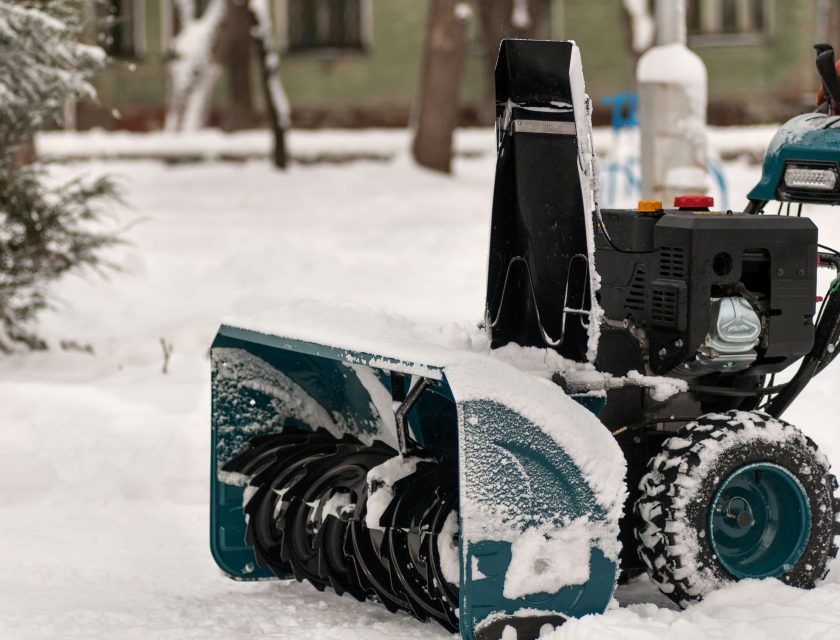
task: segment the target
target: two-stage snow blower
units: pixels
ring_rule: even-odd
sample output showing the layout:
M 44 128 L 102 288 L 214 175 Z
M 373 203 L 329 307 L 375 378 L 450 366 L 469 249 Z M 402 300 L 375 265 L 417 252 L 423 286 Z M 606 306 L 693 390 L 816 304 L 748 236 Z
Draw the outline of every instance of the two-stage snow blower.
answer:
M 484 325 L 474 333 L 416 325 L 388 313 L 301 303 L 271 314 L 223 325 L 212 346 L 213 391 L 211 549 L 220 567 L 234 579 L 293 578 L 361 600 L 368 599 L 473 638 L 534 637 L 569 618 L 605 610 L 620 576 L 646 570 L 662 590 L 683 606 L 731 580 L 773 576 L 799 587 L 813 587 L 833 555 L 839 505 L 828 463 L 811 440 L 778 418 L 810 380 L 828 366 L 840 345 L 840 279 L 835 279 L 817 313 L 817 268 L 840 269 L 840 255 L 818 243 L 816 226 L 800 213 L 802 203 L 840 204 L 840 117 L 831 115 L 840 98 L 835 75 L 824 74 L 828 111 L 800 116 L 782 127 L 768 149 L 761 178 L 744 213 L 710 211 L 711 201 L 701 197 L 680 198 L 672 209 L 649 201 L 637 210 L 598 210 L 589 115 L 578 49 L 570 42 L 504 41 L 496 70 L 498 151 Z M 799 369 L 785 383 L 774 377 L 801 359 Z M 768 214 L 770 200 L 782 203 L 777 215 Z

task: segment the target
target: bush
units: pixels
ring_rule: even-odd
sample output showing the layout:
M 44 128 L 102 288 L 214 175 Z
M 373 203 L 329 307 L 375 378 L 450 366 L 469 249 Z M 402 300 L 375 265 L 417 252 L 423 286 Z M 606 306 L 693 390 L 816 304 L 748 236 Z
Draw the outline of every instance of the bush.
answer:
M 89 81 L 107 62 L 101 48 L 80 43 L 82 27 L 79 4 L 62 0 L 33 0 L 20 2 L 0 0 L 0 351 L 8 352 L 21 345 L 31 348 L 46 348 L 46 343 L 33 331 L 32 322 L 38 312 L 49 306 L 48 284 L 69 270 L 82 267 L 106 267 L 98 253 L 100 249 L 117 241 L 114 237 L 93 230 L 106 205 L 117 200 L 116 190 L 110 179 L 102 178 L 89 183 L 77 180 L 56 188 L 47 186 L 44 168 L 34 161 L 34 136 L 37 131 L 58 122 L 66 100 L 95 97 L 95 91 Z

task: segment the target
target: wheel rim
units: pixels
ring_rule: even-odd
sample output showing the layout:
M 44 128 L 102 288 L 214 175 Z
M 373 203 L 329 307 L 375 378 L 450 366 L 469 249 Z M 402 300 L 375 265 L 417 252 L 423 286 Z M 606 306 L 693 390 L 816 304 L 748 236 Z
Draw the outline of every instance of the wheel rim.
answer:
M 805 489 L 795 476 L 783 467 L 769 463 L 756 463 L 738 469 L 725 478 L 714 495 L 709 512 L 708 533 L 712 549 L 721 565 L 736 578 L 754 578 L 777 577 L 789 572 L 803 554 L 810 536 L 811 514 Z

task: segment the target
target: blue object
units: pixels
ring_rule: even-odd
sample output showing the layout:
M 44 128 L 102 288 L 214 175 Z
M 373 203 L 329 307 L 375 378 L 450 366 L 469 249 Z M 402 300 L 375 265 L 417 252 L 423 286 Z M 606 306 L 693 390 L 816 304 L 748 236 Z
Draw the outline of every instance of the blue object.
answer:
M 786 468 L 770 463 L 755 463 L 738 469 L 724 479 L 712 500 L 708 525 L 708 535 L 713 550 L 723 567 L 737 579 L 776 577 L 784 574 L 798 561 L 805 549 L 810 536 L 811 514 L 806 491 L 797 479 Z
M 611 107 L 611 125 L 614 130 L 625 128 L 631 128 L 639 126 L 638 113 L 638 95 L 634 92 L 622 92 L 613 95 L 605 96 L 601 99 L 602 104 Z
M 604 185 L 603 204 L 609 208 L 614 205 L 616 194 L 616 182 L 619 175 L 623 175 L 625 179 L 625 195 L 629 197 L 640 191 L 639 166 L 639 159 L 637 155 L 633 155 L 622 161 L 611 159 L 602 164 L 602 173 L 606 175 L 606 179 L 602 181 Z M 625 92 L 603 97 L 601 103 L 611 108 L 611 124 L 613 132 L 613 147 L 616 147 L 621 129 L 630 129 L 639 127 L 638 112 L 638 94 L 631 92 Z

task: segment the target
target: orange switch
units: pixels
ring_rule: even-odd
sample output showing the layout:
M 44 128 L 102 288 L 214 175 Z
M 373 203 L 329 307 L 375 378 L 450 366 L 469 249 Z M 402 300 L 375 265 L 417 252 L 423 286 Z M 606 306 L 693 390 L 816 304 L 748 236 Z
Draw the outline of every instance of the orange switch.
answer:
M 662 201 L 658 200 L 639 200 L 637 208 L 640 213 L 650 213 L 655 212 L 662 209 L 663 205 Z

